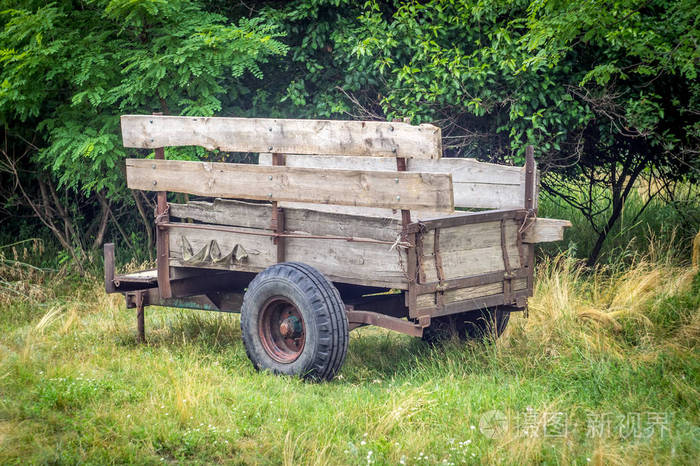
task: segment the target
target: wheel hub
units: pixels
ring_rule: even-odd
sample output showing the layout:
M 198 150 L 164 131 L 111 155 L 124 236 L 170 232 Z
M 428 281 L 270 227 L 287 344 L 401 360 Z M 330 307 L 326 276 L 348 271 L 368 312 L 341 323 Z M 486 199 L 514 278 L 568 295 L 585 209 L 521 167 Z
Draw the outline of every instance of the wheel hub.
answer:
M 288 364 L 296 360 L 302 354 L 305 343 L 305 328 L 303 318 L 297 307 L 286 298 L 279 296 L 269 299 L 263 306 L 259 315 L 258 330 L 260 341 L 267 354 L 275 361 Z
M 300 336 L 302 331 L 302 325 L 300 320 L 296 316 L 292 315 L 292 316 L 286 318 L 280 325 L 280 331 L 282 335 L 286 338 L 296 338 Z

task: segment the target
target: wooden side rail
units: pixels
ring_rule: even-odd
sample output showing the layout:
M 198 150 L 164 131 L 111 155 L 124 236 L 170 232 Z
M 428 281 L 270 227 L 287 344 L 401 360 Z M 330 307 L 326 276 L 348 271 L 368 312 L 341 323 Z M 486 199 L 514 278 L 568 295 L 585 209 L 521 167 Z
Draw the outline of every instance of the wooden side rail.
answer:
M 432 160 L 420 159 L 411 159 L 406 161 L 406 171 L 413 172 L 448 173 L 452 175 L 455 207 L 493 209 L 514 209 L 523 208 L 525 201 L 525 168 L 481 162 L 467 158 L 441 158 Z M 396 171 L 396 163 L 389 158 L 316 155 L 300 155 L 287 156 L 287 165 L 291 167 L 327 169 L 356 169 L 378 171 Z M 259 157 L 259 165 L 271 165 L 272 154 L 261 153 Z M 391 212 L 375 213 L 384 216 L 391 216 Z
M 136 115 L 121 116 L 123 146 L 146 149 L 173 146 L 201 146 L 211 150 L 217 149 L 229 152 L 269 152 L 293 154 L 315 154 L 436 159 L 442 157 L 441 129 L 430 124 L 414 125 L 398 122 L 317 120 L 165 116 Z
M 401 209 L 428 209 L 444 212 L 452 212 L 454 208 L 451 174 L 441 174 L 405 172 L 380 172 L 353 170 L 326 170 L 242 164 L 182 161 L 126 159 L 128 187 L 132 189 L 179 192 L 214 197 L 277 201 L 285 201 Z

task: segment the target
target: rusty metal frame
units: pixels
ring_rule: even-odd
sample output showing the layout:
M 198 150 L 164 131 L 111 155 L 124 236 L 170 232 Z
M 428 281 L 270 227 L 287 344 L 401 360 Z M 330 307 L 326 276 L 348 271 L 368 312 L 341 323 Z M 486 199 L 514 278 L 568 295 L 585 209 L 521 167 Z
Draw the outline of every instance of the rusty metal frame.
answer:
M 145 343 L 145 318 L 144 314 L 145 310 L 145 297 L 146 291 L 135 291 L 134 294 L 134 299 L 135 305 L 137 312 L 137 340 L 141 343 Z
M 275 232 L 275 236 L 271 239 L 276 246 L 276 259 L 278 263 L 285 262 L 285 241 L 282 235 L 285 231 L 285 218 L 283 208 L 279 207 L 277 201 L 272 201 L 272 210 L 271 229 Z M 280 153 L 272 153 L 272 166 L 283 166 L 286 164 L 285 155 Z
M 350 330 L 352 330 L 367 325 L 371 325 L 380 327 L 417 337 L 421 337 L 423 333 L 423 327 L 420 322 L 417 324 L 410 321 L 375 312 L 359 310 L 350 307 L 346 312 Z
M 156 289 L 150 289 L 146 290 L 134 291 L 124 293 L 126 301 L 126 307 L 139 309 L 139 299 L 141 299 L 141 306 L 175 307 L 189 309 L 207 310 L 220 312 L 235 313 L 240 312 L 236 307 L 242 300 L 243 294 L 239 292 L 198 294 L 197 295 L 167 298 L 162 298 Z M 139 321 L 139 330 L 143 326 Z
M 536 210 L 536 201 L 534 197 L 535 193 L 535 187 L 536 175 L 535 171 L 536 167 L 534 157 L 534 147 L 530 145 L 526 147 L 526 160 L 525 169 L 526 173 L 525 180 L 525 209 L 530 212 Z
M 528 214 L 524 222 L 523 229 L 529 227 L 528 222 L 533 222 L 537 215 L 538 206 L 536 197 L 537 195 L 537 175 L 536 165 L 534 157 L 534 148 L 531 144 L 526 147 L 525 182 L 525 208 Z M 527 278 L 528 297 L 534 295 L 534 255 L 535 249 L 534 244 L 528 244 L 526 248 L 527 252 L 527 262 L 526 266 L 530 272 Z M 528 309 L 526 304 L 524 310 L 526 318 L 528 316 Z
M 445 280 L 445 275 L 443 267 L 441 251 L 439 247 L 440 229 L 438 228 L 433 230 L 433 255 L 436 272 L 436 276 L 438 280 L 438 287 L 436 290 L 436 303 L 439 308 L 444 307 L 444 290 L 442 286 Z
M 509 302 L 512 292 L 512 270 L 508 250 L 507 251 L 506 226 L 506 219 L 501 219 L 500 224 L 500 243 L 505 272 L 503 278 L 503 287 L 504 299 Z
M 504 277 L 504 273 L 500 271 L 485 274 L 469 276 L 446 280 L 442 283 L 438 282 L 420 283 L 416 285 L 416 290 L 418 295 L 433 293 L 440 291 L 446 291 L 454 289 L 464 288 L 495 283 L 502 281 Z M 520 278 L 527 278 L 529 272 L 523 268 L 511 270 L 513 279 Z
M 160 224 L 169 222 L 169 207 L 167 201 L 167 191 L 157 191 L 157 202 L 155 222 L 156 226 L 156 244 L 157 254 L 156 259 L 157 265 L 158 287 L 161 297 L 166 298 L 170 298 L 172 294 L 170 283 L 169 248 L 169 233 L 167 229 L 159 228 Z M 165 160 L 164 147 L 154 148 L 154 155 L 156 160 Z M 163 113 L 154 113 L 154 116 L 159 116 Z M 155 170 L 156 166 L 154 163 L 153 167 Z

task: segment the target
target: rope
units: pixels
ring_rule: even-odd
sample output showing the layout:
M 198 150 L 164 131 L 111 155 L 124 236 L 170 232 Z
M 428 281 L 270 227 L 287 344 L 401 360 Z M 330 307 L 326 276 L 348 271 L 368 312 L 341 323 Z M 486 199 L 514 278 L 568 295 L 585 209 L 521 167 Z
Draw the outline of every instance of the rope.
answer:
M 521 234 L 528 229 L 534 224 L 534 221 L 528 223 L 528 220 L 535 220 L 537 217 L 536 212 L 532 209 L 528 209 L 521 225 L 519 228 L 519 233 Z
M 164 218 L 168 216 L 169 211 L 170 207 L 170 204 L 166 204 L 166 208 L 165 209 L 162 213 L 157 215 L 155 218 L 155 223 L 157 224 L 162 222 Z

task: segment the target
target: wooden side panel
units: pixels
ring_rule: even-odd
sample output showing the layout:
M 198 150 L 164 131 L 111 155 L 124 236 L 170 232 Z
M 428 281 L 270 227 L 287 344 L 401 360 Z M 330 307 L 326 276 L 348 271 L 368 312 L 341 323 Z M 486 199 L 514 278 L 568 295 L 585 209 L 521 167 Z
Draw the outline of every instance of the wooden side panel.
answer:
M 389 218 L 401 221 L 401 210 L 397 209 L 338 205 L 291 202 L 280 202 L 278 206 L 288 209 L 311 209 L 322 212 L 340 215 L 348 215 L 381 218 Z M 458 212 L 454 211 L 448 212 L 440 212 L 428 209 L 419 208 L 417 209 L 410 209 L 411 213 L 411 217 L 413 221 L 457 214 Z
M 227 232 L 170 227 L 170 266 L 194 267 L 252 272 L 257 272 L 276 262 L 276 251 L 269 236 L 262 236 L 251 234 L 240 234 Z M 211 254 L 202 254 L 202 251 L 211 246 L 212 241 L 216 241 L 216 247 L 219 255 L 226 256 L 237 247 L 239 254 L 246 257 L 232 264 L 222 263 L 215 263 Z M 271 233 L 271 230 L 263 230 L 239 228 L 240 230 L 255 233 Z M 200 254 L 197 263 L 193 263 L 189 256 Z
M 417 172 L 448 173 L 452 174 L 455 207 L 467 208 L 510 209 L 523 208 L 525 201 L 525 168 L 486 163 L 466 158 L 443 158 L 435 160 L 412 159 L 407 161 L 407 171 Z M 334 156 L 300 155 L 287 156 L 287 166 L 296 167 L 326 169 L 355 169 L 381 171 L 397 171 L 394 160 L 371 157 L 354 157 Z M 261 153 L 259 159 L 259 165 L 271 165 L 271 154 Z M 375 215 L 390 216 L 391 212 L 374 212 Z M 347 207 L 340 207 L 339 211 L 350 213 Z M 425 217 L 432 216 L 426 212 Z
M 494 283 L 465 288 L 457 289 L 445 291 L 442 297 L 442 302 L 446 305 L 452 304 L 457 302 L 475 300 L 474 308 L 480 307 L 477 299 L 504 293 L 503 282 Z M 430 309 L 436 307 L 436 293 L 430 293 L 417 296 L 417 309 Z M 527 279 L 514 279 L 512 285 L 512 291 L 521 291 L 527 288 Z M 469 303 L 465 303 L 465 312 L 467 309 Z
M 126 115 L 121 117 L 123 143 L 124 147 L 149 148 L 176 146 L 201 146 L 211 150 L 217 149 L 228 152 L 266 152 L 308 154 L 315 154 L 436 159 L 442 156 L 441 133 L 440 128 L 427 124 L 415 126 L 405 123 L 391 122 L 238 118 Z
M 450 174 L 373 172 L 354 170 L 324 170 L 241 164 L 165 160 L 150 160 L 126 159 L 128 188 L 135 189 L 180 192 L 205 196 L 277 201 L 286 201 L 405 209 L 422 208 L 450 212 L 454 210 Z
M 186 204 L 170 203 L 170 215 L 182 219 L 191 219 L 203 223 L 263 229 L 269 229 L 272 216 L 272 208 L 270 203 L 254 203 L 242 201 L 225 199 L 216 199 L 212 202 L 202 201 L 190 201 Z
M 401 224 L 399 220 L 390 218 L 366 217 L 322 212 L 314 210 L 287 208 L 285 212 L 285 220 L 286 230 L 290 232 L 302 232 L 314 235 L 333 235 L 375 239 L 385 241 L 395 241 L 401 231 Z M 182 218 L 189 218 L 199 222 L 214 224 L 264 229 L 269 228 L 272 213 L 270 203 L 255 204 L 236 200 L 217 199 L 212 202 L 198 201 L 191 201 L 186 204 L 170 204 L 170 214 L 175 217 Z
M 500 221 L 478 223 L 440 229 L 439 238 L 439 250 L 441 257 L 445 280 L 490 273 L 505 270 L 501 245 Z M 437 271 L 434 254 L 434 242 L 435 230 L 430 230 L 423 235 L 423 254 L 420 261 L 425 283 L 438 281 Z M 506 224 L 506 241 L 509 260 L 512 268 L 516 269 L 520 267 L 520 260 L 517 245 L 517 230 L 520 224 L 514 220 L 508 220 Z
M 347 283 L 403 289 L 407 288 L 405 266 L 407 259 L 405 250 L 385 244 L 348 242 L 340 240 L 286 238 L 286 260 L 303 262 L 316 268 L 333 280 Z M 174 266 L 257 272 L 276 263 L 276 247 L 270 236 L 259 236 L 251 234 L 172 227 L 170 234 L 170 265 Z M 271 230 L 239 228 L 250 233 L 271 233 Z M 236 259 L 221 260 L 232 253 Z

